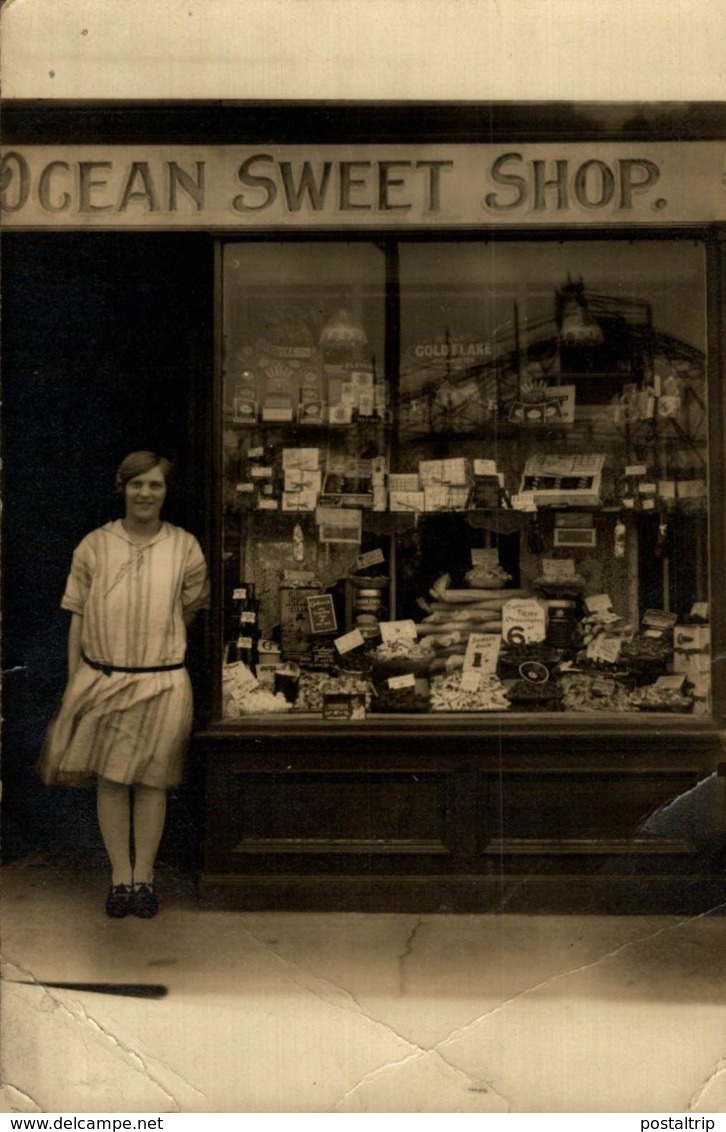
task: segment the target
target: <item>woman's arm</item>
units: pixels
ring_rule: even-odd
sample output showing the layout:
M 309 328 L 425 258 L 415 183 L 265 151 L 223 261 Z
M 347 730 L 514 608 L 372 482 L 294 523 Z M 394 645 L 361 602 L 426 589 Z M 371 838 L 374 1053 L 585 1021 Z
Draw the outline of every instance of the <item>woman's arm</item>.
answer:
M 81 661 L 81 639 L 83 624 L 83 615 L 75 612 L 71 616 L 68 641 L 68 679 L 71 679 L 78 667 Z

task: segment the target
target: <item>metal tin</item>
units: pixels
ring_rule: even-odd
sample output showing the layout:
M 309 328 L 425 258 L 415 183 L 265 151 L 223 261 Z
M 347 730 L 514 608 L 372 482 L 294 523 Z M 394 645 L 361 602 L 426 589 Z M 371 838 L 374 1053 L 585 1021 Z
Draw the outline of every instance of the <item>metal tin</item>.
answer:
M 578 623 L 575 613 L 576 605 L 575 601 L 561 600 L 552 600 L 548 602 L 549 619 L 547 634 L 547 643 L 552 647 L 558 649 L 566 649 L 572 647 L 576 638 Z

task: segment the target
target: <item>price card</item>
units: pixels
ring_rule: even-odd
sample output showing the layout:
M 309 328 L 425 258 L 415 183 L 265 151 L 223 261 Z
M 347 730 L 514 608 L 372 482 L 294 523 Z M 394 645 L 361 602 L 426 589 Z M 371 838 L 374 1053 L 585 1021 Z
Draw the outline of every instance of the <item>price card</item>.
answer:
M 385 643 L 403 640 L 413 640 L 417 639 L 417 631 L 415 622 L 411 620 L 381 622 L 379 626 L 382 639 Z
M 645 476 L 647 473 L 647 469 L 646 465 L 627 465 L 625 468 L 625 475 L 631 477 Z
M 343 655 L 364 644 L 364 639 L 359 629 L 355 629 L 336 639 L 334 644 L 339 654 Z
M 600 635 L 588 644 L 586 652 L 587 658 L 593 660 L 601 661 L 606 663 L 615 664 L 620 656 L 621 646 L 621 639 L 617 637 L 607 637 Z
M 223 685 L 237 697 L 242 698 L 258 687 L 258 681 L 250 669 L 243 662 L 239 661 L 223 666 Z
M 264 447 L 260 446 L 261 447 L 252 447 L 248 449 L 247 454 L 247 459 L 251 460 L 256 459 L 260 459 L 264 457 Z
M 473 471 L 475 476 L 482 477 L 493 477 L 498 475 L 496 461 L 489 459 L 474 459 L 473 464 Z
M 673 628 L 677 622 L 677 614 L 666 612 L 662 610 L 648 609 L 643 616 L 642 623 L 645 627 L 663 632 Z
M 592 595 L 585 598 L 584 603 L 588 613 L 600 613 L 609 612 L 612 607 L 612 601 L 608 594 L 604 593 L 602 594 Z
M 245 623 L 255 624 L 257 619 L 257 614 L 253 611 L 243 611 L 240 615 L 240 623 L 244 624 Z
M 575 577 L 576 575 L 575 563 L 573 559 L 562 559 L 542 558 L 542 565 L 543 575 L 547 580 L 554 581 L 566 581 Z
M 537 506 L 534 491 L 525 491 L 511 496 L 511 504 L 513 509 L 528 512 L 537 512 Z
M 473 567 L 496 568 L 499 564 L 499 553 L 497 548 L 471 548 L 471 559 Z
M 685 674 L 669 675 L 659 677 L 655 682 L 655 687 L 667 691 L 681 691 L 685 680 Z
M 236 587 L 233 591 L 232 596 L 233 600 L 246 600 L 248 596 L 248 589 L 245 585 L 241 587 Z
M 477 633 L 470 633 L 463 665 L 464 672 L 473 671 L 490 675 L 496 673 L 497 664 L 501 643 L 501 637 L 495 634 Z
M 387 685 L 391 690 L 404 689 L 410 687 L 415 687 L 415 677 L 413 673 L 409 673 L 391 677 L 387 681 Z
M 324 594 L 307 598 L 307 603 L 311 626 L 311 630 L 313 634 L 334 632 L 338 628 L 332 594 Z
M 478 691 L 481 685 L 481 677 L 482 673 L 480 669 L 476 668 L 466 670 L 462 671 L 460 683 L 461 689 L 465 691 L 475 692 Z
M 255 491 L 255 487 L 254 483 L 250 482 L 242 482 L 236 484 L 235 490 L 239 493 L 250 493 Z
M 513 645 L 543 642 L 546 635 L 546 607 L 536 599 L 511 599 L 504 604 L 502 611 L 502 639 Z
M 382 550 L 379 548 L 357 556 L 355 569 L 360 570 L 384 562 L 384 556 Z

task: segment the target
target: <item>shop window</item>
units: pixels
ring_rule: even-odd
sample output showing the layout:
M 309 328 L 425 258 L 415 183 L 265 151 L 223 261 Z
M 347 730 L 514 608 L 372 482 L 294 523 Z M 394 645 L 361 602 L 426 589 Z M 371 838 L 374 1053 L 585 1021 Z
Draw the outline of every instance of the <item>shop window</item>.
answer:
M 222 451 L 223 713 L 226 718 L 263 711 L 322 712 L 331 720 L 380 712 L 709 713 L 710 707 L 704 255 L 702 246 L 684 241 L 431 241 L 329 242 L 234 242 L 223 247 Z

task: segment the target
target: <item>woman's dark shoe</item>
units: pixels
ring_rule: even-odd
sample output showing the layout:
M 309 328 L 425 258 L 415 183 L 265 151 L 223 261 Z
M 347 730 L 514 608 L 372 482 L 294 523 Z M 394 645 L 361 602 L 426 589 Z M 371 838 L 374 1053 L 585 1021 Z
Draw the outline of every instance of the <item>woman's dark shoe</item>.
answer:
M 153 885 L 146 883 L 134 883 L 133 890 L 132 911 L 137 917 L 144 918 L 152 918 L 157 914 L 159 905 L 158 899 L 154 891 Z
M 132 889 L 130 885 L 121 884 L 112 886 L 107 897 L 105 908 L 107 916 L 114 918 L 122 918 L 128 915 L 132 912 Z

